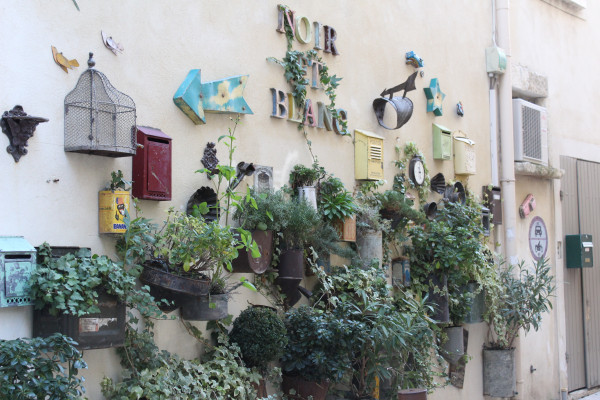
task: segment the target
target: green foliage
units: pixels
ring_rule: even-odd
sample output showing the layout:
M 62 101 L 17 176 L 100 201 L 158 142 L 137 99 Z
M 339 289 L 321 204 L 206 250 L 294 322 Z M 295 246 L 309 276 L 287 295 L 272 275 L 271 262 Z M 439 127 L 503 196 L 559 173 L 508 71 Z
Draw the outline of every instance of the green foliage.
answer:
M 282 240 L 286 249 L 299 249 L 303 248 L 311 241 L 312 237 L 316 230 L 321 219 L 318 213 L 305 201 L 299 201 L 289 200 L 286 204 L 286 208 L 281 228 Z
M 112 191 L 118 190 L 122 190 L 126 191 L 130 189 L 130 188 L 126 187 L 132 185 L 132 181 L 128 181 L 124 179 L 123 171 L 119 170 L 118 171 L 114 172 L 116 171 L 111 172 L 111 182 L 110 180 L 109 185 L 108 189 Z
M 422 225 L 416 225 L 409 230 L 412 243 L 410 250 L 411 272 L 412 285 L 417 292 L 426 293 L 431 285 L 430 280 L 433 273 L 440 279 L 444 276 L 448 277 L 448 288 L 452 321 L 456 325 L 460 325 L 469 311 L 472 294 L 466 292 L 465 287 L 468 282 L 473 281 L 480 282 L 485 274 L 489 273 L 490 266 L 493 262 L 491 255 L 485 244 L 481 222 L 481 207 L 470 199 L 465 205 L 458 203 L 447 203 L 438 212 L 435 219 Z
M 333 267 L 329 275 L 317 272 L 320 286 L 316 294 L 318 300 L 315 306 L 321 309 L 328 310 L 336 317 L 344 322 L 349 333 L 347 346 L 351 349 L 352 365 L 345 382 L 351 387 L 354 398 L 360 398 L 373 392 L 376 380 L 394 379 L 405 383 L 414 382 L 420 384 L 425 382 L 433 387 L 434 372 L 430 368 L 428 349 L 436 349 L 428 325 L 431 321 L 427 318 L 424 305 L 407 299 L 401 308 L 393 302 L 384 270 L 378 267 L 365 269 L 353 266 Z M 419 336 L 423 341 L 423 349 L 418 355 L 418 361 L 414 360 L 412 336 Z M 413 359 L 405 373 L 405 366 L 411 353 Z
M 286 313 L 285 319 L 288 341 L 281 359 L 282 370 L 289 375 L 300 376 L 303 380 L 318 382 L 328 379 L 333 382 L 340 381 L 350 364 L 350 353 L 352 349 L 348 348 L 350 330 L 344 319 L 339 319 L 330 312 L 319 310 L 304 305 L 297 309 L 292 309 Z
M 244 200 L 234 213 L 234 219 L 239 223 L 242 228 L 250 230 L 267 230 L 280 231 L 285 218 L 288 199 L 285 198 L 285 194 L 281 191 L 266 193 L 257 193 L 251 189 L 249 198 Z
M 346 190 L 341 180 L 332 176 L 328 176 L 320 185 L 320 188 L 318 200 L 319 209 L 325 219 L 330 222 L 343 220 L 354 215 L 357 209 L 357 206 L 351 193 Z
M 9 340 L 0 340 L 0 397 L 4 399 L 21 400 L 35 400 L 39 399 L 60 400 L 70 400 L 81 399 L 85 390 L 82 377 L 78 377 L 79 369 L 84 369 L 88 367 L 81 354 L 75 347 L 76 343 L 71 339 L 57 333 L 46 338 L 36 338 Z
M 31 292 L 34 299 L 36 308 L 40 309 L 47 306 L 52 316 L 64 313 L 79 316 L 99 312 L 98 303 L 98 291 L 104 290 L 130 305 L 138 303 L 145 307 L 153 303 L 147 287 L 136 288 L 136 274 L 124 269 L 122 264 L 113 261 L 105 256 L 84 257 L 68 254 L 56 259 L 52 258 L 50 246 L 44 242 L 38 253 L 41 261 L 30 277 Z
M 542 315 L 552 309 L 551 299 L 556 288 L 551 273 L 551 266 L 545 258 L 533 263 L 533 268 L 526 267 L 524 260 L 515 265 L 510 265 L 500 271 L 500 290 L 496 293 L 496 297 L 484 316 L 491 328 L 491 339 L 488 347 L 496 349 L 507 349 L 512 348 L 513 344 L 521 329 L 526 333 L 533 329 L 537 332 L 541 323 Z
M 102 391 L 107 400 L 135 400 L 139 399 L 156 400 L 173 400 L 204 399 L 227 400 L 231 399 L 250 400 L 256 399 L 256 392 L 251 383 L 258 383 L 259 375 L 243 365 L 237 346 L 229 345 L 224 340 L 219 345 L 211 349 L 206 355 L 204 361 L 196 360 L 183 360 L 177 356 L 164 351 L 152 365 L 148 364 L 146 368 L 138 371 L 132 370 L 124 370 L 121 382 L 115 383 L 111 378 L 105 378 L 102 382 Z
M 298 188 L 308 186 L 313 186 L 325 177 L 326 173 L 325 169 L 319 165 L 316 160 L 311 167 L 307 167 L 301 164 L 296 164 L 291 171 L 289 177 L 289 182 L 291 187 L 294 192 L 296 192 Z
M 263 374 L 266 370 L 269 362 L 277 360 L 282 354 L 287 341 L 285 325 L 275 311 L 267 307 L 262 307 L 250 307 L 240 313 L 233 323 L 233 327 L 229 335 L 230 342 L 235 343 L 240 347 L 242 358 L 248 367 L 257 367 Z

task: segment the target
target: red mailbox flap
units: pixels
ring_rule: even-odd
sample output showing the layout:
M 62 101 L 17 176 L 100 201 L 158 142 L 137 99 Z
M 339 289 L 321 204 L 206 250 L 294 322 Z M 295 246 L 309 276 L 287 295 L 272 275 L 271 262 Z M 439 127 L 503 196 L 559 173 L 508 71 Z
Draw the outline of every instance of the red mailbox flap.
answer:
M 171 138 L 158 129 L 146 127 L 138 126 L 137 141 L 141 145 L 133 159 L 133 179 L 132 192 L 133 196 L 140 199 L 153 200 L 171 200 L 171 181 L 172 163 Z
M 148 143 L 148 158 L 147 162 L 148 174 L 147 184 L 148 191 L 155 192 L 168 192 L 169 190 L 171 176 L 170 172 L 171 158 L 170 146 L 168 142 L 157 140 L 153 138 L 149 138 Z

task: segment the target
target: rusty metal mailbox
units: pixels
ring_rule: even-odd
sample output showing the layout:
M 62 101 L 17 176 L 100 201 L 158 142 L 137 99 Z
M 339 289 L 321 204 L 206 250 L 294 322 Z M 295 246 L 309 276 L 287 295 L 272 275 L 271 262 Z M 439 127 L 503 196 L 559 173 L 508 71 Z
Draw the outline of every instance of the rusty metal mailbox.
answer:
M 30 294 L 29 279 L 32 272 L 35 267 L 36 259 L 36 251 L 34 247 L 22 237 L 16 236 L 0 236 L 0 307 L 7 307 L 33 305 L 33 301 Z
M 171 138 L 158 129 L 147 127 L 137 126 L 137 142 L 140 147 L 133 159 L 132 178 L 133 176 L 132 195 L 139 199 L 166 201 L 171 200 Z

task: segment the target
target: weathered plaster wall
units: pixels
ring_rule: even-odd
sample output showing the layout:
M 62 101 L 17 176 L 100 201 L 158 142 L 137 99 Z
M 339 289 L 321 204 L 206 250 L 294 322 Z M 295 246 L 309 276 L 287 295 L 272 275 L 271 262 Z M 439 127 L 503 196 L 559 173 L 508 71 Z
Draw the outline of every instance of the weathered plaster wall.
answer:
M 89 50 L 94 52 L 98 70 L 105 73 L 115 87 L 135 99 L 139 124 L 159 128 L 173 138 L 173 200 L 169 202 L 140 201 L 144 215 L 160 221 L 169 207 L 182 210 L 193 191 L 209 182 L 197 173 L 206 142 L 215 141 L 232 125 L 227 115 L 207 115 L 207 125 L 196 126 L 172 103 L 172 96 L 190 69 L 201 68 L 203 82 L 241 74 L 251 74 L 244 94 L 255 115 L 242 115 L 234 160 L 274 166 L 275 187 L 283 185 L 293 164 L 312 162 L 304 138 L 294 123 L 271 118 L 271 87 L 289 91 L 280 66 L 267 62 L 265 58 L 285 56 L 285 37 L 276 32 L 278 1 L 246 2 L 238 0 L 223 2 L 199 2 L 189 0 L 171 3 L 108 0 L 101 2 L 79 2 L 81 13 L 67 0 L 49 3 L 38 0 L 14 4 L 0 3 L 0 49 L 0 89 L 3 111 L 21 103 L 29 114 L 50 118 L 50 122 L 40 125 L 29 143 L 29 152 L 17 165 L 8 154 L 0 155 L 0 186 L 3 190 L 0 218 L 0 235 L 23 235 L 32 244 L 74 245 L 91 247 L 95 253 L 114 255 L 114 239 L 97 235 L 97 191 L 103 188 L 113 170 L 121 169 L 130 177 L 131 159 L 116 159 L 63 152 L 63 101 L 84 69 Z M 452 162 L 432 160 L 431 126 L 433 122 L 467 133 L 476 142 L 477 175 L 462 180 L 477 194 L 490 182 L 488 84 L 483 50 L 491 44 L 491 2 L 455 1 L 447 4 L 436 1 L 327 2 L 290 0 L 287 4 L 299 14 L 336 28 L 339 56 L 321 53 L 331 72 L 343 78 L 337 93 L 337 105 L 348 111 L 349 130 L 364 129 L 385 137 L 385 177 L 390 187 L 394 174 L 395 146 L 413 140 L 424 153 L 431 177 L 440 171 L 449 179 L 454 179 Z M 370 103 L 383 90 L 404 81 L 415 69 L 404 63 L 404 52 L 414 50 L 425 60 L 425 76 L 416 78 L 417 90 L 407 94 L 414 104 L 413 118 L 399 130 L 387 131 L 377 125 Z M 354 186 L 354 151 L 351 137 L 339 137 L 332 132 L 307 128 L 314 152 L 326 169 L 342 179 L 350 189 Z M 484 324 L 468 325 L 471 334 L 465 388 L 460 390 L 450 387 L 430 395 L 430 399 L 482 399 L 481 349 L 487 330 Z M 522 398 L 555 398 L 555 361 L 549 360 L 546 350 L 555 351 L 554 323 L 550 319 L 543 332 L 524 338 L 527 355 L 531 346 L 549 343 L 550 349 L 540 349 L 533 365 L 545 365 L 531 383 L 524 383 L 528 391 L 541 389 L 540 396 Z M 114 350 L 93 350 L 84 355 L 91 368 L 84 373 L 90 399 L 100 399 L 99 382 L 103 376 L 118 377 L 119 365 Z M 156 340 L 161 347 L 191 357 L 198 355 L 199 347 L 176 320 L 156 323 Z M 12 338 L 31 334 L 30 308 L 0 310 L 0 338 Z M 446 96 L 442 118 L 425 112 L 426 100 L 422 89 L 436 76 Z M 514 44 L 514 53 L 522 56 L 524 63 L 543 73 L 554 73 L 553 62 L 567 57 L 563 54 L 548 62 L 537 61 L 543 52 Z M 70 58 L 77 58 L 81 66 L 67 75 L 52 61 L 51 44 Z M 552 116 L 552 129 L 575 141 L 586 126 L 582 121 L 559 121 L 555 129 Z M 264 303 L 262 297 L 240 290 L 229 307 L 236 316 L 248 303 Z M 125 47 L 124 53 L 115 57 L 101 43 L 100 30 L 107 32 Z M 570 87 L 551 78 L 549 99 L 559 98 Z M 549 226 L 551 218 L 547 203 L 538 200 L 538 206 Z M 547 184 L 528 181 L 543 198 L 548 193 Z M 308 99 L 326 101 L 324 94 L 309 88 Z M 513 17 L 514 29 L 522 29 L 529 17 Z M 463 102 L 466 114 L 463 119 L 455 115 L 456 102 Z M 591 88 L 577 87 L 580 98 L 592 96 Z M 571 75 L 579 73 L 573 60 L 564 66 Z M 226 147 L 218 145 L 218 158 L 226 159 Z M 535 24 L 522 35 L 536 35 Z M 545 18 L 555 17 L 556 11 L 545 11 Z M 307 50 L 311 46 L 295 44 L 296 49 Z M 552 32 L 565 46 L 569 41 Z M 529 250 L 522 248 L 524 258 Z

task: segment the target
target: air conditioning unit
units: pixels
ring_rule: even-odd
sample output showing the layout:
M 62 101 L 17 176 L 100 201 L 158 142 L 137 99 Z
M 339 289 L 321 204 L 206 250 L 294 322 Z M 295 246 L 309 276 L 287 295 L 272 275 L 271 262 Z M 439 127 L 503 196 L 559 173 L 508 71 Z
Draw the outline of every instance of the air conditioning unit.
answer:
M 539 164 L 548 165 L 548 144 L 547 121 L 547 113 L 546 109 L 535 104 L 519 99 L 513 99 L 513 119 L 514 137 L 515 161 L 526 161 Z

